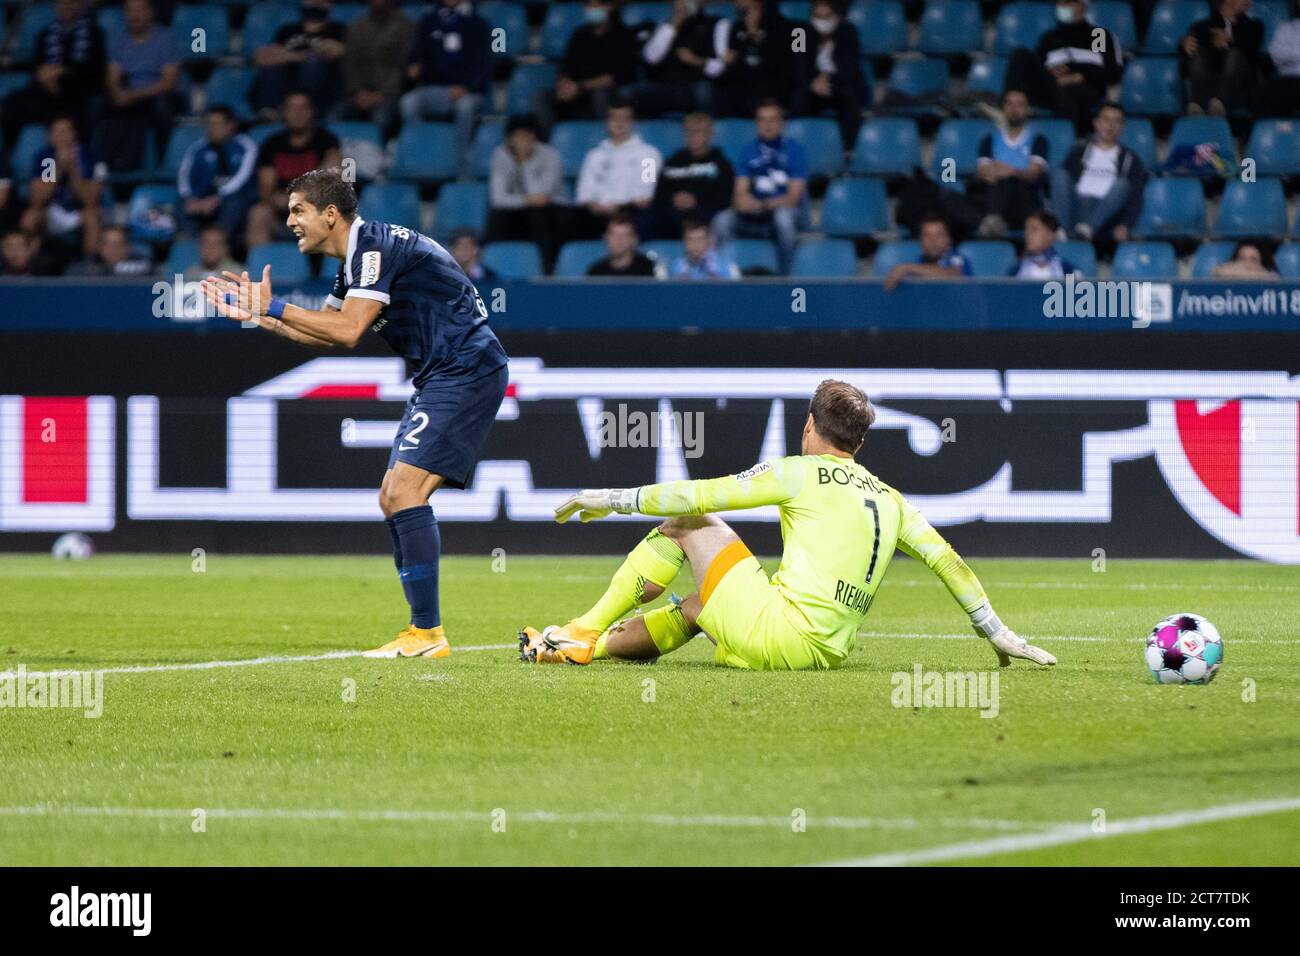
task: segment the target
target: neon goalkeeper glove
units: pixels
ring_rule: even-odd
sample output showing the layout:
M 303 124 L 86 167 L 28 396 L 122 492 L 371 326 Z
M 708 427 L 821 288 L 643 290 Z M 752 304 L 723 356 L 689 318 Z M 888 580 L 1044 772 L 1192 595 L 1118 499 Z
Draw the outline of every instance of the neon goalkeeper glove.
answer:
M 1004 625 L 987 602 L 970 613 L 971 623 L 979 635 L 987 639 L 997 655 L 1000 666 L 1005 667 L 1010 665 L 1012 658 L 1026 659 L 1041 665 L 1055 665 L 1057 661 L 1054 655 L 1025 641 Z
M 613 512 L 629 514 L 634 512 L 639 489 L 588 489 L 571 496 L 555 509 L 556 522 L 564 523 L 576 513 L 583 523 L 606 516 Z

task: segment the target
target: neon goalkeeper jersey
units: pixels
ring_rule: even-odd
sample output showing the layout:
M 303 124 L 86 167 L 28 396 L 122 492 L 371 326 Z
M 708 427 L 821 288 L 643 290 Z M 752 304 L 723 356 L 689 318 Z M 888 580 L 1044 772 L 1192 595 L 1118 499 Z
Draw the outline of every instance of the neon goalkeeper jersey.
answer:
M 636 509 L 643 514 L 661 516 L 699 514 L 772 505 L 779 507 L 784 550 L 780 566 L 770 580 L 786 601 L 799 612 L 793 619 L 807 622 L 802 636 L 841 661 L 853 648 L 859 628 L 886 573 L 896 547 L 925 563 L 943 582 L 953 597 L 969 613 L 988 600 L 976 576 L 945 540 L 905 498 L 852 459 L 828 454 L 789 457 L 767 461 L 739 474 L 714 479 L 673 481 L 639 488 Z

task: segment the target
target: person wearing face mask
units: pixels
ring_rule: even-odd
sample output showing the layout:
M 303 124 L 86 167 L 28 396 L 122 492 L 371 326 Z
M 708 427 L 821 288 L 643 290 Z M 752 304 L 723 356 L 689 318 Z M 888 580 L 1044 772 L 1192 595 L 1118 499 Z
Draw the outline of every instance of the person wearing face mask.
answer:
M 846 153 L 852 151 L 862 120 L 862 109 L 870 100 L 869 86 L 861 65 L 862 61 L 857 30 L 843 18 L 843 0 L 817 0 L 811 7 L 811 46 L 814 53 L 814 75 L 810 84 L 809 111 L 814 113 L 829 109 L 835 111 Z
M 258 49 L 253 58 L 258 70 L 250 97 L 263 118 L 275 121 L 281 118 L 277 110 L 289 92 L 296 89 L 307 93 L 318 112 L 326 110 L 334 104 L 343 85 L 342 62 L 346 32 L 344 24 L 331 19 L 332 5 L 330 0 L 305 0 L 301 6 L 301 20 L 283 25 L 275 34 L 271 43 Z
M 1005 88 L 1025 90 L 1028 94 L 1032 105 L 1049 110 L 1074 122 L 1077 132 L 1084 133 L 1097 106 L 1105 100 L 1107 87 L 1119 81 L 1123 66 L 1123 55 L 1118 41 L 1112 33 L 1089 21 L 1087 0 L 1064 0 L 1056 5 L 1058 25 L 1044 34 L 1033 51 L 1023 48 L 1014 49 L 1008 64 Z
M 585 23 L 572 34 L 566 47 L 555 88 L 539 94 L 534 104 L 539 121 L 547 133 L 557 120 L 591 119 L 604 118 L 611 100 L 624 87 L 634 82 L 641 53 L 635 35 L 621 22 L 616 4 L 605 0 L 587 0 L 584 6 Z
M 775 98 L 791 115 L 802 115 L 806 110 L 812 72 L 810 45 L 796 49 L 795 30 L 809 28 L 785 17 L 774 0 L 736 0 L 737 16 L 731 27 L 719 113 L 731 116 L 753 116 L 760 103 Z
M 1193 115 L 1209 114 L 1221 116 L 1252 106 L 1256 91 L 1264 44 L 1264 24 L 1248 15 L 1252 0 L 1222 0 L 1214 14 L 1193 24 L 1180 44 L 1180 69 L 1184 78 L 1187 113 Z
M 726 69 L 726 58 L 731 26 L 730 21 L 707 12 L 699 0 L 675 0 L 670 17 L 656 27 L 642 48 L 641 54 L 649 75 L 648 81 L 631 87 L 629 94 L 640 115 L 657 116 L 667 112 L 712 111 L 715 85 Z

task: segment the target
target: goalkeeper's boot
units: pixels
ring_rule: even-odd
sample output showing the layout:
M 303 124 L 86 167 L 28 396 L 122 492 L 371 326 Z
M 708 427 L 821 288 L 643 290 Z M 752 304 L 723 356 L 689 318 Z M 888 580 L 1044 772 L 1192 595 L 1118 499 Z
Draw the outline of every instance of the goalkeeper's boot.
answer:
M 549 626 L 539 633 L 535 628 L 525 627 L 519 632 L 520 654 L 521 661 L 529 663 L 567 664 L 586 665 L 592 661 L 597 641 L 601 632 L 582 628 L 571 621 L 563 626 Z
M 437 659 L 450 657 L 451 649 L 441 625 L 431 628 L 418 628 L 410 625 L 395 638 L 381 647 L 364 652 L 363 657 L 372 658 L 423 657 Z

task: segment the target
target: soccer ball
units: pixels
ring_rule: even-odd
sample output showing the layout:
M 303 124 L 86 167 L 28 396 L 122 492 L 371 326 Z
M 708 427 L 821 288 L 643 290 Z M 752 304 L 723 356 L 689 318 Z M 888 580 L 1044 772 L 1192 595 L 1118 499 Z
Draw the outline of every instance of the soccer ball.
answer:
M 1207 684 L 1214 678 L 1223 661 L 1223 642 L 1215 626 L 1205 618 L 1195 614 L 1186 612 L 1173 615 L 1163 620 L 1154 627 L 1146 641 L 1145 663 L 1159 684 Z
M 94 544 L 87 535 L 77 532 L 65 533 L 57 538 L 53 545 L 51 553 L 55 559 L 86 560 L 94 554 Z

